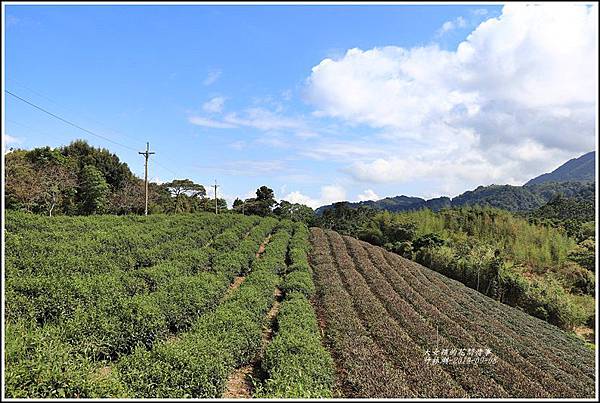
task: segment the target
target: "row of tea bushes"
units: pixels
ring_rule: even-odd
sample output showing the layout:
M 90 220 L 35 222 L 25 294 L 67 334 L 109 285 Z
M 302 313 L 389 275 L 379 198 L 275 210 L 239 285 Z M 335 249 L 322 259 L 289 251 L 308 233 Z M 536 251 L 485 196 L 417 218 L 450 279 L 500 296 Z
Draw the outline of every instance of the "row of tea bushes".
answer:
M 290 263 L 282 286 L 285 296 L 277 317 L 277 332 L 273 340 L 266 349 L 262 365 L 264 371 L 268 374 L 268 378 L 255 393 L 256 397 L 295 398 L 332 397 L 332 390 L 334 379 L 334 368 L 333 361 L 328 351 L 322 346 L 320 333 L 315 312 L 309 300 L 315 291 L 307 256 L 310 250 L 309 233 L 308 229 L 303 223 L 296 223 L 288 254 Z
M 191 397 L 195 398 L 220 397 L 224 390 L 228 378 L 234 369 L 250 361 L 260 350 L 262 339 L 262 331 L 266 314 L 274 301 L 274 290 L 280 281 L 278 273 L 285 264 L 289 234 L 283 226 L 271 238 L 263 254 L 259 259 L 254 260 L 250 272 L 240 287 L 213 312 L 201 316 L 191 329 L 174 340 L 168 340 L 157 345 L 151 350 L 139 348 L 130 356 L 120 361 L 118 365 L 120 377 L 135 396 L 147 398 L 158 398 L 165 397 L 176 398 Z

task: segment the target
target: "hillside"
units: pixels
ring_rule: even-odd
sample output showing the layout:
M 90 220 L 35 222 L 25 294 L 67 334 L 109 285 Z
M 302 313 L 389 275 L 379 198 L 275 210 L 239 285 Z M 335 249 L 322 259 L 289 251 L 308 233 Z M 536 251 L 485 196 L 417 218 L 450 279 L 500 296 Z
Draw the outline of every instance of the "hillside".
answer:
M 467 191 L 453 198 L 443 197 L 427 200 L 421 198 L 404 196 L 390 197 L 376 201 L 366 201 L 354 203 L 345 202 L 348 207 L 355 208 L 363 206 L 372 208 L 376 210 L 383 210 L 393 212 L 412 211 L 427 208 L 433 211 L 438 211 L 444 208 L 477 205 L 495 207 L 515 212 L 520 211 L 530 211 L 541 207 L 559 194 L 568 197 L 587 200 L 593 204 L 595 195 L 595 182 L 545 182 L 526 186 L 498 185 L 480 186 L 473 190 Z M 316 215 L 322 215 L 324 211 L 333 208 L 334 204 L 319 207 L 316 211 Z
M 572 181 L 586 182 L 595 181 L 595 152 L 591 151 L 577 158 L 572 159 L 563 164 L 550 173 L 545 173 L 528 181 L 524 186 L 528 186 L 548 182 L 574 182 Z
M 378 210 L 384 210 L 394 212 L 418 210 L 424 208 L 428 208 L 434 211 L 438 211 L 443 208 L 451 206 L 451 199 L 447 197 L 441 197 L 427 200 L 419 197 L 412 197 L 401 195 L 402 196 L 389 197 L 375 201 L 365 201 L 353 203 L 346 203 L 350 207 L 369 207 Z M 329 205 L 322 206 L 315 210 L 316 215 L 321 215 L 324 211 L 333 207 L 333 203 Z
M 467 191 L 451 199 L 447 197 L 441 197 L 428 200 L 417 197 L 401 196 L 389 197 L 375 201 L 348 202 L 347 206 L 353 208 L 362 206 L 393 212 L 410 211 L 428 208 L 435 212 L 443 208 L 476 205 L 496 207 L 512 211 L 530 211 L 541 207 L 558 194 L 568 197 L 585 198 L 593 203 L 595 194 L 594 190 L 595 178 L 595 152 L 592 151 L 578 158 L 568 161 L 552 172 L 541 175 L 528 181 L 524 186 L 504 185 L 496 185 L 480 186 L 473 190 Z M 322 215 L 325 210 L 330 209 L 335 205 L 331 204 L 319 207 L 316 211 L 316 215 Z
M 330 397 L 333 377 L 332 359 L 321 344 L 315 313 L 309 301 L 314 288 L 307 259 L 309 230 L 305 225 L 289 221 L 234 214 L 190 214 L 138 216 L 49 217 L 9 211 L 6 218 L 5 349 L 5 395 L 12 398 L 216 398 L 223 397 Z M 261 373 L 250 380 L 246 375 Z
M 590 398 L 594 396 L 594 352 L 586 347 L 583 342 L 551 325 L 498 302 L 440 274 L 383 249 L 334 232 L 313 228 L 310 233 L 313 250 L 311 257 L 319 304 L 317 311 L 337 368 L 337 386 L 344 397 L 453 397 Z

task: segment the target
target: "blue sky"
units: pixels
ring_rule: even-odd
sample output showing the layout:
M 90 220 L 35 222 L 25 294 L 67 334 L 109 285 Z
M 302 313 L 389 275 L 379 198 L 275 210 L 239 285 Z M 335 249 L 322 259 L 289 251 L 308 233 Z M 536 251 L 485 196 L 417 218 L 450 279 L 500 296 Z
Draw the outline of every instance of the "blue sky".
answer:
M 453 196 L 481 184 L 523 182 L 593 148 L 595 113 L 593 87 L 579 83 L 597 73 L 597 58 L 588 49 L 597 51 L 597 32 L 591 10 L 517 9 L 472 5 L 464 6 L 350 5 L 328 6 L 194 6 L 98 6 L 6 5 L 5 87 L 25 99 L 129 148 L 122 147 L 72 128 L 7 95 L 5 130 L 8 146 L 30 148 L 45 145 L 60 146 L 80 137 L 114 152 L 142 177 L 144 159 L 130 148 L 142 150 L 147 140 L 157 153 L 150 163 L 151 178 L 161 181 L 186 177 L 207 185 L 217 179 L 226 198 L 247 197 L 263 183 L 273 188 L 277 197 L 314 205 L 341 200 L 358 200 L 403 194 L 426 197 Z M 547 50 L 554 35 L 566 36 L 564 47 L 570 49 L 579 43 L 582 53 Z M 523 33 L 519 27 L 524 23 L 542 27 Z M 573 75 L 567 64 L 575 60 L 581 68 Z M 554 66 L 538 78 L 536 67 Z M 556 76 L 567 77 L 566 83 L 554 84 Z

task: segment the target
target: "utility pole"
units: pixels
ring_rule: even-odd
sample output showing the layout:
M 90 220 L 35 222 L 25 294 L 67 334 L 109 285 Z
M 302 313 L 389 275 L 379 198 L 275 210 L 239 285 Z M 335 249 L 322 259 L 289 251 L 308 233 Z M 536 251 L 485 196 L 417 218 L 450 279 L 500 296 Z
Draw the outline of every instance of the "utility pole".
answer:
M 245 200 L 243 200 L 242 209 L 242 214 L 245 215 Z
M 215 214 L 218 214 L 217 194 L 217 188 L 220 186 L 216 184 L 218 183 L 217 182 L 215 178 L 215 184 L 211 186 L 214 188 L 215 208 Z
M 147 142 L 146 152 L 138 152 L 139 154 L 144 155 L 145 159 L 145 215 L 149 214 L 148 213 L 148 163 L 149 155 L 154 154 L 156 153 L 154 152 L 150 152 L 149 149 L 149 143 Z

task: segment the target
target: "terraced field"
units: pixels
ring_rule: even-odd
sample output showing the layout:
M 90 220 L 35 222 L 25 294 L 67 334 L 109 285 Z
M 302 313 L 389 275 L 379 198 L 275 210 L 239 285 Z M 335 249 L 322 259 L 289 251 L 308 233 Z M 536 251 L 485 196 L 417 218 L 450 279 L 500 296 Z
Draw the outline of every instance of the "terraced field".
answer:
M 326 336 L 326 343 L 336 362 L 336 394 L 345 397 L 453 397 L 593 398 L 595 382 L 595 354 L 578 339 L 549 324 L 493 300 L 457 282 L 415 263 L 364 242 L 329 231 L 313 228 L 311 232 L 312 253 L 310 259 L 317 288 L 317 313 Z
M 192 214 L 148 216 L 45 217 L 9 211 L 5 229 L 5 396 L 17 398 L 87 397 L 136 398 L 216 398 L 220 397 L 297 398 L 340 397 L 594 397 L 594 354 L 581 341 L 546 323 L 496 302 L 459 283 L 380 248 L 338 234 L 285 220 L 233 214 Z
M 322 346 L 314 310 L 308 300 L 314 291 L 306 254 L 310 246 L 306 225 L 271 218 L 247 217 L 236 214 L 204 214 L 139 217 L 44 217 L 10 212 L 6 222 L 6 282 L 5 393 L 7 397 L 45 398 L 60 397 L 212 398 L 230 395 L 231 379 L 239 369 L 246 367 L 262 375 L 244 391 L 247 395 L 299 397 L 330 396 L 333 380 L 333 363 L 329 354 Z

